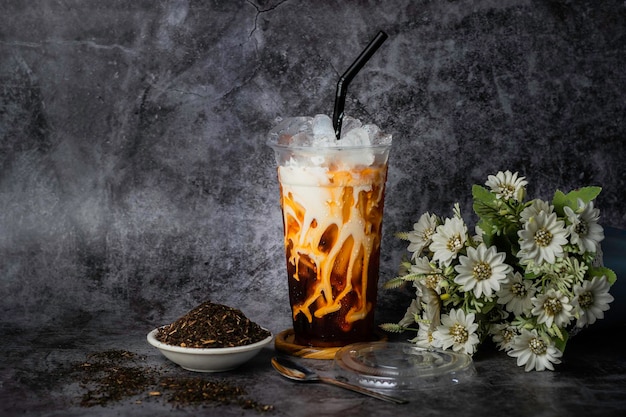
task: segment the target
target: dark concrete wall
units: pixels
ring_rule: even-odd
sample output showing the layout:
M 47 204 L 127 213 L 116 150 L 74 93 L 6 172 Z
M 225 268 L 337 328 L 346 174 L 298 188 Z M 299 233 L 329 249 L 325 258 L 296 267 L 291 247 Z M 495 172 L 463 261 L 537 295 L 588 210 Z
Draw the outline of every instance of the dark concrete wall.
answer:
M 394 134 L 386 202 L 382 281 L 393 277 L 405 245 L 393 237 L 394 232 L 408 230 L 424 210 L 448 216 L 457 200 L 471 218 L 471 184 L 485 182 L 487 175 L 509 169 L 528 177 L 530 196 L 548 199 L 556 188 L 566 191 L 586 184 L 604 187 L 598 201 L 603 225 L 625 228 L 626 4 L 621 1 L 511 0 L 459 1 L 395 0 L 385 1 L 67 1 L 3 0 L 0 23 L 0 317 L 24 325 L 101 315 L 158 323 L 175 317 L 205 299 L 232 305 L 276 331 L 290 325 L 281 237 L 282 229 L 273 157 L 263 141 L 276 116 L 331 114 L 337 78 L 380 29 L 390 37 L 349 86 L 346 114 L 374 122 Z M 405 309 L 384 292 L 380 305 L 381 314 Z

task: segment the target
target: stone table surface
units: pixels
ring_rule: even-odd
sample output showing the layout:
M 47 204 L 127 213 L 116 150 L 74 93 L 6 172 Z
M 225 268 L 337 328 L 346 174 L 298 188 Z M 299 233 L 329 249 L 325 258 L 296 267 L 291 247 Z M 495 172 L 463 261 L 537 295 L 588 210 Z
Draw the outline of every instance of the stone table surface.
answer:
M 279 375 L 271 366 L 270 359 L 276 353 L 272 344 L 265 348 L 249 362 L 238 369 L 217 374 L 196 373 L 185 370 L 170 362 L 146 341 L 145 337 L 150 328 L 134 325 L 117 318 L 102 317 L 85 323 L 78 319 L 68 322 L 62 327 L 28 331 L 4 328 L 0 346 L 3 353 L 0 357 L 0 415 L 7 417 L 18 416 L 194 416 L 363 416 L 367 415 L 402 416 L 484 416 L 490 414 L 502 416 L 620 416 L 626 409 L 626 360 L 622 344 L 616 339 L 616 333 L 623 333 L 624 328 L 595 330 L 589 329 L 573 338 L 556 372 L 526 372 L 505 354 L 487 346 L 473 357 L 477 375 L 458 384 L 439 387 L 428 386 L 402 395 L 409 399 L 409 404 L 395 405 L 323 384 L 293 382 Z M 210 401 L 197 405 L 170 403 L 167 391 L 158 386 L 146 386 L 136 395 L 89 407 L 80 405 L 88 387 L 80 385 L 80 375 L 67 371 L 73 366 L 88 362 L 91 354 L 118 350 L 132 352 L 140 358 L 135 365 L 147 372 L 157 372 L 159 377 L 202 378 L 208 381 L 224 381 L 245 389 L 243 397 L 262 405 L 270 405 L 274 408 L 268 412 L 245 408 L 236 401 L 229 405 L 220 405 Z M 306 359 L 302 362 L 333 375 L 332 361 Z M 150 391 L 163 390 L 161 397 L 150 396 Z

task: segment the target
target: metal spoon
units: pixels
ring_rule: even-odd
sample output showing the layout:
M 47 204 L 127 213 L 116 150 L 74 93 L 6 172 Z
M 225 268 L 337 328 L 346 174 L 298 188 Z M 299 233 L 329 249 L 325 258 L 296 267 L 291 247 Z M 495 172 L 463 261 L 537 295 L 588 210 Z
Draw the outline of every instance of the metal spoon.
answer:
M 404 404 L 408 402 L 406 399 L 390 396 L 356 385 L 336 379 L 319 375 L 314 371 L 283 357 L 273 357 L 271 361 L 272 365 L 280 374 L 289 379 L 304 382 L 321 382 L 336 386 L 379 399 L 397 404 Z

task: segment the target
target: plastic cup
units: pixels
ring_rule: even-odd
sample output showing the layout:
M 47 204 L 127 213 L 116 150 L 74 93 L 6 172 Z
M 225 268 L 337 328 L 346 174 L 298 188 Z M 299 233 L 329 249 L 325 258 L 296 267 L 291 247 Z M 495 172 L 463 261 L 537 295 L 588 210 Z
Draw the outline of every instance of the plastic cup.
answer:
M 274 141 L 268 143 L 274 150 L 277 164 L 283 222 L 289 296 L 292 314 L 295 343 L 303 346 L 336 347 L 358 342 L 376 340 L 374 314 L 377 300 L 385 186 L 390 144 L 365 146 L 339 146 L 323 148 L 304 146 L 292 146 Z

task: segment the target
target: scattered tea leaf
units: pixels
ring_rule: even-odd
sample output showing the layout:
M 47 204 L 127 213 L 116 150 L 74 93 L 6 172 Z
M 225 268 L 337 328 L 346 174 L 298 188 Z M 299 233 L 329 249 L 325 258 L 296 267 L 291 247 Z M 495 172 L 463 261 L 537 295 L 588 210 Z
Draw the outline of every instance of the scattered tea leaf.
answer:
M 275 409 L 272 405 L 260 403 L 248 397 L 244 388 L 224 380 L 213 379 L 208 376 L 189 377 L 185 376 L 161 376 L 160 368 L 148 367 L 144 362 L 144 357 L 125 350 L 109 350 L 90 354 L 85 362 L 79 362 L 73 365 L 70 374 L 76 377 L 81 386 L 85 391 L 80 400 L 80 407 L 106 406 L 143 395 L 147 398 L 158 399 L 162 398 L 174 407 L 217 405 L 236 405 L 244 409 L 253 409 L 260 412 L 266 412 Z M 134 400 L 134 404 L 142 404 L 142 398 Z

